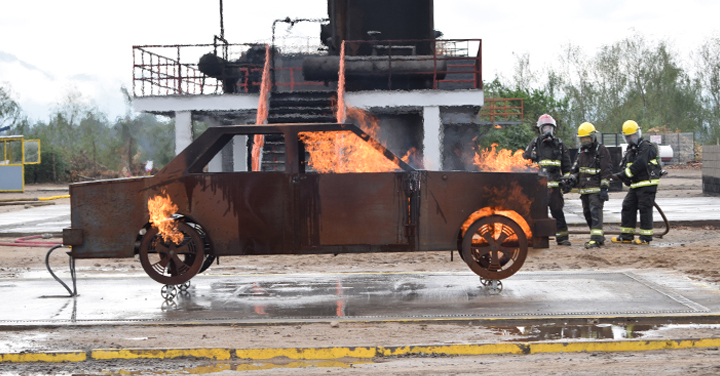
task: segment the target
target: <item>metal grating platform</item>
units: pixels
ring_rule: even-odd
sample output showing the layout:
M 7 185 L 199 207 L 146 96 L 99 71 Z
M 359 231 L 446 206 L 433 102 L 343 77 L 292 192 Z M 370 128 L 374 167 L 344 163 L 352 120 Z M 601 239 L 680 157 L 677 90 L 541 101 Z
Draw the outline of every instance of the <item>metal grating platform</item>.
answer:
M 163 322 L 195 322 L 200 321 L 245 323 L 329 320 L 385 320 L 475 318 L 479 319 L 565 317 L 681 316 L 710 315 L 720 313 L 720 295 L 716 288 L 694 282 L 682 276 L 654 271 L 641 273 L 627 272 L 536 272 L 520 273 L 505 281 L 503 293 L 492 296 L 482 287 L 474 273 L 422 273 L 263 275 L 224 276 L 203 276 L 194 279 L 191 289 L 171 302 L 165 302 L 160 295 L 160 285 L 146 277 L 131 277 L 82 279 L 78 281 L 79 296 L 75 298 L 46 298 L 40 297 L 64 291 L 52 279 L 0 280 L 0 300 L 13 303 L 0 305 L 0 326 L 56 324 Z

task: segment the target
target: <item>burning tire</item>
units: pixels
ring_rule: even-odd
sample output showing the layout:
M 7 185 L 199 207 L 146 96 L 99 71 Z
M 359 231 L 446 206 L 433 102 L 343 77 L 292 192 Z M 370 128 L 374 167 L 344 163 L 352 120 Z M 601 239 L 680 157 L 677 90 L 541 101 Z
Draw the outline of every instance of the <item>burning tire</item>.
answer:
M 166 285 L 178 285 L 187 282 L 200 271 L 205 262 L 206 241 L 197 229 L 186 222 L 177 222 L 177 232 L 182 235 L 182 239 L 177 242 L 170 240 L 165 240 L 156 227 L 151 227 L 144 236 L 139 251 L 140 262 L 146 272 L 153 280 Z
M 528 250 L 528 240 L 520 225 L 507 217 L 496 215 L 492 215 L 476 220 L 468 229 L 463 237 L 461 254 L 463 259 L 473 271 L 481 277 L 488 280 L 499 280 L 510 277 L 520 269 L 526 259 Z

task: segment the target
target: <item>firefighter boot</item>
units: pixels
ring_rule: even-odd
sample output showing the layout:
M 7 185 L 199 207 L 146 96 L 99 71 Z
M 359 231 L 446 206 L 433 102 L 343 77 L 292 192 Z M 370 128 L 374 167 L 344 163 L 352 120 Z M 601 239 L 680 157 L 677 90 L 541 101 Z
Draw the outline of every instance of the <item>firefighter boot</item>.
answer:
M 611 240 L 614 243 L 623 243 L 628 244 L 633 243 L 633 240 L 624 238 L 621 236 L 617 236 L 619 237 L 612 237 Z
M 597 241 L 593 240 L 591 240 L 585 243 L 585 248 L 588 249 L 595 248 L 599 248 L 601 245 L 601 243 Z

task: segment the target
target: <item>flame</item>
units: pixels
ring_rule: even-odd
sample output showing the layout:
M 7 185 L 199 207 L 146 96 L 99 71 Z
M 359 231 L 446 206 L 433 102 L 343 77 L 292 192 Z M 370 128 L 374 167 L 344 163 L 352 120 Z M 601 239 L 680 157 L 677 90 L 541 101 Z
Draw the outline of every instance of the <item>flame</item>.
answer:
M 388 159 L 370 144 L 349 131 L 341 132 L 300 132 L 298 135 L 310 156 L 307 164 L 319 173 L 349 173 L 372 172 L 389 172 L 398 170 L 397 164 Z M 377 119 L 369 113 L 359 109 L 347 107 L 347 116 L 357 120 L 360 128 L 372 138 L 376 140 L 379 130 Z
M 172 217 L 178 210 L 178 208 L 171 200 L 164 190 L 163 190 L 161 194 L 148 200 L 148 209 L 152 226 L 158 229 L 158 232 L 165 242 L 170 242 L 178 244 L 183 240 L 184 236 L 182 233 L 177 230 L 177 223 Z
M 461 227 L 461 233 L 463 237 L 470 225 L 480 218 L 495 214 L 504 216 L 516 222 L 523 230 L 528 240 L 532 240 L 532 232 L 525 218 L 530 216 L 530 208 L 532 201 L 523 191 L 522 187 L 515 181 L 508 187 L 495 187 L 488 189 L 481 193 L 484 202 L 488 202 L 493 204 L 493 206 L 486 207 L 472 213 L 466 220 Z M 515 210 L 507 209 L 512 206 Z M 497 226 L 496 230 L 501 230 Z
M 346 119 L 346 111 L 344 99 L 345 85 L 345 42 L 343 39 L 341 46 L 339 68 L 338 77 L 339 75 L 338 86 L 338 104 L 336 118 L 337 116 L 337 123 L 344 123 Z
M 265 61 L 262 76 L 260 91 L 259 101 L 256 119 L 256 125 L 266 124 L 269 110 L 268 105 L 268 97 L 270 90 L 270 49 L 269 45 L 266 45 Z M 264 144 L 264 135 L 255 135 L 253 141 L 254 141 L 252 151 L 252 171 L 260 171 L 260 153 Z
M 522 229 L 529 241 L 532 239 L 532 232 L 528 224 L 520 214 L 513 210 L 505 210 L 495 207 L 486 207 L 471 214 L 461 227 L 461 233 L 463 237 L 470 225 L 479 219 L 492 215 L 498 215 L 506 217 L 517 223 Z M 495 232 L 497 233 L 501 232 L 502 224 L 495 224 Z M 508 238 L 509 241 L 517 241 L 517 235 L 513 235 Z M 477 243 L 476 239 L 473 239 L 473 243 Z M 481 239 L 480 242 L 485 241 Z
M 474 164 L 478 167 L 480 171 L 494 171 L 517 172 L 537 170 L 537 167 L 533 165 L 532 161 L 522 158 L 523 150 L 518 150 L 513 153 L 511 150 L 506 149 L 496 150 L 498 144 L 495 143 L 491 145 L 491 149 L 481 150 L 479 155 L 477 152 L 474 158 Z
M 500 129 L 503 127 L 497 124 L 495 124 L 494 127 L 496 129 Z
M 415 167 L 419 167 L 422 168 L 422 160 L 420 154 L 417 149 L 418 148 L 412 147 L 401 159 L 402 161 L 411 165 Z

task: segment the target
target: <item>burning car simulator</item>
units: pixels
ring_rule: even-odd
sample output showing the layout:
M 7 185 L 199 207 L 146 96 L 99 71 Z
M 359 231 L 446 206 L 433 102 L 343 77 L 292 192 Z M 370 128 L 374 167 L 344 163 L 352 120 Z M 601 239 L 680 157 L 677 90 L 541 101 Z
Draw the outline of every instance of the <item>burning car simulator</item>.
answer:
M 500 280 L 511 276 L 521 268 L 530 247 L 548 248 L 548 236 L 555 234 L 555 221 L 547 216 L 547 179 L 536 172 L 485 172 L 416 170 L 355 125 L 325 123 L 211 127 L 154 176 L 77 183 L 71 185 L 71 228 L 64 230 L 63 243 L 71 247 L 70 256 L 76 259 L 139 257 L 143 268 L 152 279 L 163 284 L 180 285 L 205 270 L 219 257 L 249 255 L 435 251 L 456 250 L 475 273 L 487 280 Z M 205 172 L 205 166 L 236 135 L 275 134 L 284 137 L 284 167 L 281 171 L 247 172 Z M 370 147 L 377 156 L 393 167 L 379 172 L 328 172 L 312 168 L 313 134 L 337 140 L 353 138 Z

